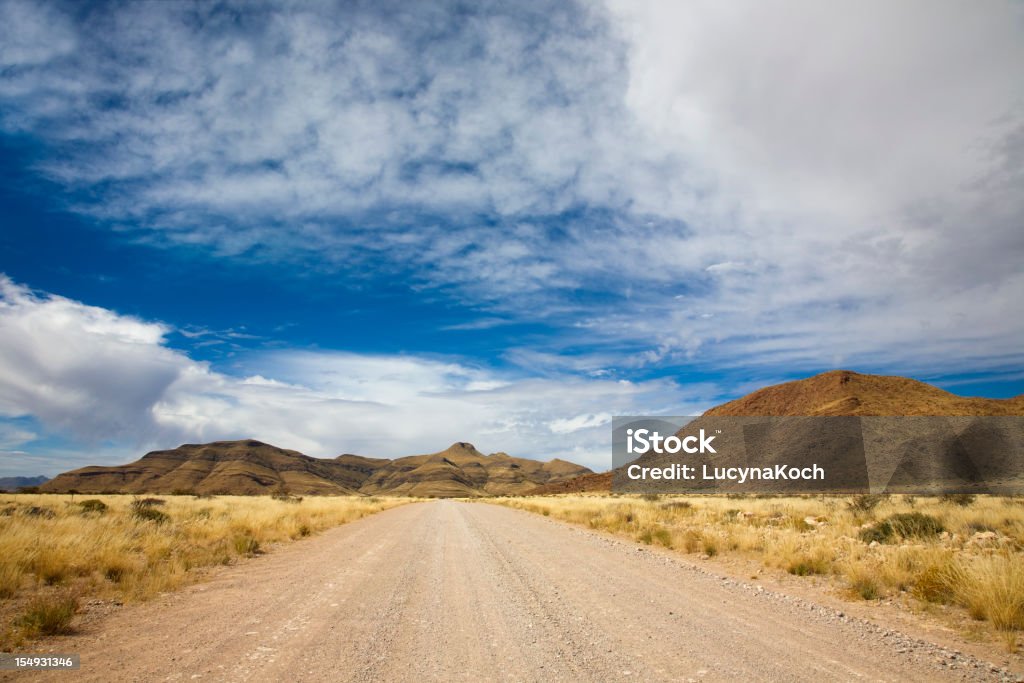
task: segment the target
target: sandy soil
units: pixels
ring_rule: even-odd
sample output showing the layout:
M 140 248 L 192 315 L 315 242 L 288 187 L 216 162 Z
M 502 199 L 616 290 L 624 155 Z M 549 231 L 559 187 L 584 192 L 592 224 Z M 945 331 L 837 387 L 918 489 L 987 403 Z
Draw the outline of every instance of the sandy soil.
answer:
M 979 660 L 809 600 L 733 580 L 664 553 L 526 513 L 492 505 L 442 501 L 404 506 L 368 517 L 216 574 L 210 581 L 149 604 L 127 607 L 84 627 L 82 634 L 47 642 L 46 651 L 81 653 L 81 671 L 7 675 L 18 680 L 155 681 L 159 680 L 274 681 L 580 681 L 776 680 L 780 681 L 875 680 L 998 680 L 1008 674 Z

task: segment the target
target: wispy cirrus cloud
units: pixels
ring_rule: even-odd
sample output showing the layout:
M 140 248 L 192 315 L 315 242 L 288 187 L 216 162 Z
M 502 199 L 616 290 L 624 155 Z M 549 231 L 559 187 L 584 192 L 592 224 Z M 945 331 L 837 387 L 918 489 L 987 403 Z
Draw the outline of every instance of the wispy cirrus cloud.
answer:
M 351 4 L 343 6 L 126 4 L 73 11 L 60 4 L 6 2 L 0 88 L 5 132 L 37 137 L 49 151 L 36 160 L 37 170 L 67 188 L 74 208 L 134 239 L 202 248 L 214 258 L 286 263 L 354 278 L 392 277 L 474 307 L 486 319 L 542 321 L 556 332 L 508 356 L 552 359 L 590 374 L 610 368 L 763 365 L 768 373 L 851 363 L 869 369 L 996 372 L 1020 367 L 1024 321 L 1013 312 L 1022 292 L 1024 197 L 1019 191 L 1022 163 L 1021 6 L 1011 3 L 862 3 L 828 6 L 610 1 L 604 5 L 555 3 L 453 5 Z

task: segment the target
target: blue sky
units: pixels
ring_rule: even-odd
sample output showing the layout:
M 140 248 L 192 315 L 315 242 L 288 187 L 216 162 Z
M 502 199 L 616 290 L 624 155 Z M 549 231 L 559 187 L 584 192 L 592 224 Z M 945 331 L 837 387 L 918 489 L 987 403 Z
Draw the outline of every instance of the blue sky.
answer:
M 912 376 L 963 394 L 1002 397 L 1024 393 L 1024 195 L 1021 191 L 1024 154 L 1024 11 L 1019 3 L 659 3 L 655 2 L 397 3 L 65 3 L 0 2 L 0 474 L 51 474 L 84 464 L 125 462 L 154 447 L 250 436 L 319 456 L 350 452 L 389 457 L 438 450 L 458 439 L 528 457 L 564 457 L 602 470 L 610 465 L 608 422 L 614 414 L 691 414 L 764 385 L 838 367 Z

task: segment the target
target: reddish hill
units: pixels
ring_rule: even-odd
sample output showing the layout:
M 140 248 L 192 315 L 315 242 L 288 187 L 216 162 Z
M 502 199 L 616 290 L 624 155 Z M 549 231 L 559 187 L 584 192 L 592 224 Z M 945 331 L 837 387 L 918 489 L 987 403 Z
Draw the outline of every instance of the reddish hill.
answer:
M 992 399 L 959 396 L 920 381 L 902 377 L 864 374 L 846 370 L 837 370 L 819 374 L 808 378 L 770 386 L 706 411 L 705 416 L 768 417 L 808 416 L 1024 416 L 1024 395 L 1006 399 Z M 536 488 L 530 493 L 537 495 L 611 490 L 612 473 L 589 475 Z
M 767 387 L 704 412 L 708 416 L 979 416 L 1024 415 L 1024 395 L 1008 399 L 991 399 L 958 396 L 923 382 L 903 377 L 863 374 L 846 370 L 835 370 L 799 380 Z
M 612 472 L 587 474 L 567 480 L 543 485 L 530 490 L 526 495 L 540 495 L 573 494 L 592 492 L 603 492 L 611 490 L 612 481 Z

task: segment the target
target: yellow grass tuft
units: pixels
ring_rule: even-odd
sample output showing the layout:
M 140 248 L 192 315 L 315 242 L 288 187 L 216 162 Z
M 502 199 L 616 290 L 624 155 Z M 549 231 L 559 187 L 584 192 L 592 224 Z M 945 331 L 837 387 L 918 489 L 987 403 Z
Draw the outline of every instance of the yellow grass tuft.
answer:
M 66 634 L 71 632 L 71 622 L 79 606 L 79 599 L 73 594 L 67 593 L 53 595 L 37 596 L 30 601 L 26 609 L 15 623 L 22 628 L 24 634 L 29 636 Z

